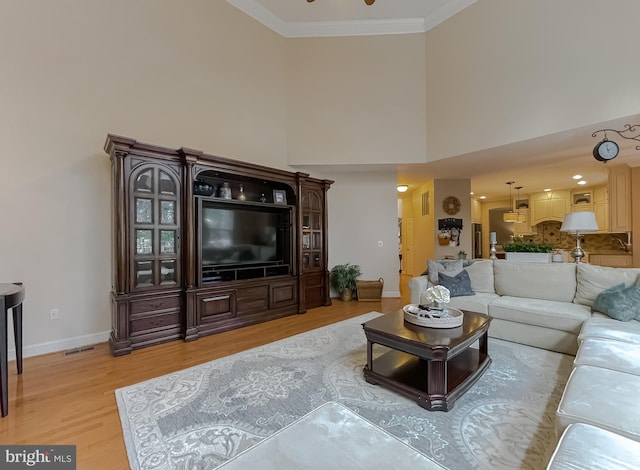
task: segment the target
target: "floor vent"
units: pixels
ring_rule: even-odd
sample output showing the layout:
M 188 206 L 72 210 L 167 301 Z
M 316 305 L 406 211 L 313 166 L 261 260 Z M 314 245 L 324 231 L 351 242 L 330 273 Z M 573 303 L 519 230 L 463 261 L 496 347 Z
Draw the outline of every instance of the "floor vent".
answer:
M 75 349 L 68 350 L 63 353 L 64 356 L 67 356 L 80 353 L 83 352 L 94 350 L 96 348 L 93 346 L 83 346 L 83 347 Z

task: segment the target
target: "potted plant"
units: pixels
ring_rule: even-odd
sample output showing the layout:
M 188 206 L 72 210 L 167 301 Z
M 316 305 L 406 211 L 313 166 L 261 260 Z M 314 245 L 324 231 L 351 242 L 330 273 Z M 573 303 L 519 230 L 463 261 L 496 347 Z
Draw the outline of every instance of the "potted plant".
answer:
M 337 265 L 332 268 L 330 272 L 330 282 L 331 286 L 339 295 L 342 301 L 349 301 L 352 299 L 353 291 L 356 287 L 356 278 L 361 275 L 360 266 L 352 264 L 348 262 L 345 264 Z
M 522 237 L 515 236 L 512 237 L 512 241 L 503 245 L 503 249 L 507 253 L 506 258 L 507 261 L 525 262 L 551 262 L 551 253 L 555 250 L 552 244 L 544 242 L 525 241 Z
M 462 260 L 466 260 L 467 256 L 467 254 L 464 250 L 460 250 L 458 253 L 458 259 Z

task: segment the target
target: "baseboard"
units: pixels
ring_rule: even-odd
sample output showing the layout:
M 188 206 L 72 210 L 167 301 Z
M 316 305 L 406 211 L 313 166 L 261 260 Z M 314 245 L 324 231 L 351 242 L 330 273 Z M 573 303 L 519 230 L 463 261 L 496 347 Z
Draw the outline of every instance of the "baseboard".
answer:
M 23 357 L 30 357 L 77 348 L 93 344 L 106 342 L 109 339 L 110 331 L 106 331 L 89 335 L 80 336 L 54 341 L 41 343 L 28 346 L 23 346 Z M 8 350 L 8 360 L 15 360 L 16 358 L 15 349 Z
M 381 294 L 383 298 L 400 298 L 401 296 L 400 292 L 398 291 L 385 291 Z M 339 296 L 332 293 L 331 298 L 339 299 Z

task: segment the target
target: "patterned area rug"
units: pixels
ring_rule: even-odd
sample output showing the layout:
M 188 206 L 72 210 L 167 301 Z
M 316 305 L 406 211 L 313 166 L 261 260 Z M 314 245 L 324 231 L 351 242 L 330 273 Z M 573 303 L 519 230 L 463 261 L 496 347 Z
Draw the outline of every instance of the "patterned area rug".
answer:
M 450 412 L 428 412 L 411 401 L 381 387 L 364 382 L 362 369 L 366 362 L 366 339 L 360 324 L 381 314 L 371 313 L 118 390 L 116 394 L 131 469 L 212 469 L 328 401 L 339 402 L 449 469 L 541 469 L 545 466 L 556 444 L 554 414 L 572 367 L 573 357 L 540 349 L 489 338 L 489 353 L 493 362 L 483 376 L 460 398 Z

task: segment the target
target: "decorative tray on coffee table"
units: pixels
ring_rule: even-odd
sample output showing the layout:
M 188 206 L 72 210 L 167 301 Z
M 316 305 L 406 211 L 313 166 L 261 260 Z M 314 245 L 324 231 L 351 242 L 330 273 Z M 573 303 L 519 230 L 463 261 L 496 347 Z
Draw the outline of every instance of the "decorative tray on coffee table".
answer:
M 411 323 L 422 327 L 435 328 L 454 328 L 463 324 L 463 312 L 457 309 L 448 307 L 438 309 L 431 307 L 414 304 L 410 304 L 403 307 L 404 319 Z

